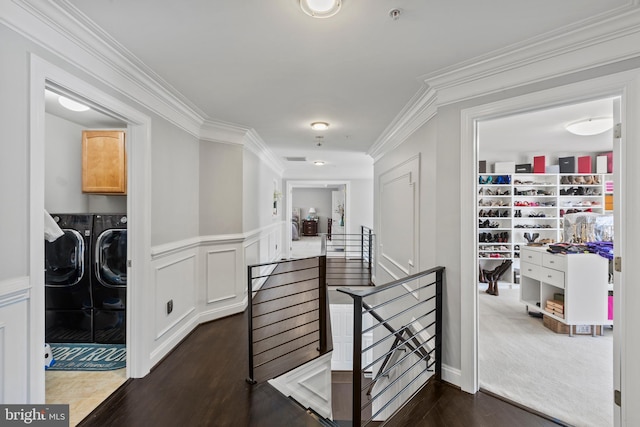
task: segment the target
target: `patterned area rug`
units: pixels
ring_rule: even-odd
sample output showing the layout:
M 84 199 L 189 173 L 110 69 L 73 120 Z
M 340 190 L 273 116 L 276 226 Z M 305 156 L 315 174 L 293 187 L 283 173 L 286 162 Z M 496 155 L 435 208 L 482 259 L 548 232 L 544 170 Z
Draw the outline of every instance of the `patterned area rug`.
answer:
M 126 366 L 126 345 L 122 344 L 73 343 L 66 344 L 56 343 L 51 344 L 54 362 L 47 370 L 72 370 L 101 371 L 119 369 Z

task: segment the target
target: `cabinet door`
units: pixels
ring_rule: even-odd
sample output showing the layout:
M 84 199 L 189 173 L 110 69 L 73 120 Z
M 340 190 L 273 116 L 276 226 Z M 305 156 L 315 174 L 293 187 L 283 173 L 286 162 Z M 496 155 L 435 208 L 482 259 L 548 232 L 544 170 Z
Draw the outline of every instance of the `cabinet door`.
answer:
M 82 191 L 88 193 L 113 194 L 126 194 L 126 166 L 125 135 L 124 131 L 83 131 L 82 144 Z

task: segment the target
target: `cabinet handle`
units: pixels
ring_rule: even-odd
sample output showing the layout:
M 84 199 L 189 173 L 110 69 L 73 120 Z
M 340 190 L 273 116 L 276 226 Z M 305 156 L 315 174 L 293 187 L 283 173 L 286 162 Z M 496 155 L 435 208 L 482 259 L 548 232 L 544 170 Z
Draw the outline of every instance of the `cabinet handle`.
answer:
M 550 260 L 550 264 L 556 263 L 552 260 Z
M 550 278 L 554 277 L 551 275 L 546 276 L 549 278 Z
M 528 271 L 531 272 L 533 270 L 529 268 Z

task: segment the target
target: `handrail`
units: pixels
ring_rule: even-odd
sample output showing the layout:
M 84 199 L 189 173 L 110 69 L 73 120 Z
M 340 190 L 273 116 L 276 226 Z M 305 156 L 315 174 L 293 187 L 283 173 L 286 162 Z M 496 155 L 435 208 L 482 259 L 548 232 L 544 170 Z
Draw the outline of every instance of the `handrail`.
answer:
M 336 290 L 352 297 L 353 303 L 353 332 L 352 425 L 358 427 L 371 421 L 378 416 L 387 417 L 383 412 L 393 412 L 404 405 L 408 396 L 423 387 L 432 378 L 440 379 L 442 370 L 442 303 L 444 266 L 437 266 L 377 287 L 355 290 L 342 287 Z M 413 288 L 408 289 L 400 286 L 419 281 L 425 277 L 435 275 L 435 279 L 427 284 L 421 282 Z M 371 333 L 373 343 L 364 347 L 363 343 L 364 333 Z M 364 385 L 363 374 L 373 369 L 376 374 Z M 365 299 L 374 296 L 383 302 L 377 305 L 368 303 Z M 377 323 L 365 327 L 364 316 Z M 370 400 L 363 404 L 362 392 L 366 390 Z M 407 350 L 404 356 L 393 357 L 398 350 Z M 375 384 L 385 378 L 388 383 L 382 382 L 373 395 Z M 373 340 L 375 330 L 379 325 L 385 328 L 376 332 L 377 340 Z M 417 301 L 410 302 L 402 299 L 412 295 Z M 397 371 L 392 380 L 389 376 L 393 370 Z M 364 363 L 363 358 L 370 358 L 375 360 Z M 388 338 L 395 338 L 389 347 Z M 420 362 L 426 362 L 424 367 L 420 367 Z M 412 358 L 418 359 L 412 364 Z M 382 336 L 386 330 L 389 334 Z
M 406 283 L 427 275 L 444 271 L 446 267 L 438 266 L 427 270 L 390 282 L 386 284 L 365 289 L 360 289 L 338 288 L 337 291 L 344 293 L 353 297 L 360 297 L 364 298 L 379 293 Z

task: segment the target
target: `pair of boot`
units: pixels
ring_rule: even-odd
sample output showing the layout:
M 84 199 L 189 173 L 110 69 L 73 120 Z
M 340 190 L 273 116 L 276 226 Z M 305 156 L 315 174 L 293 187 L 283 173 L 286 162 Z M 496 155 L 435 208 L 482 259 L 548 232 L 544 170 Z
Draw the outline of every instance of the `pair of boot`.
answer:
M 512 261 L 510 260 L 505 260 L 505 261 L 492 270 L 481 270 L 481 278 L 484 278 L 488 285 L 486 293 L 496 296 L 500 295 L 499 294 L 498 285 L 498 281 L 503 274 L 511 267 Z

